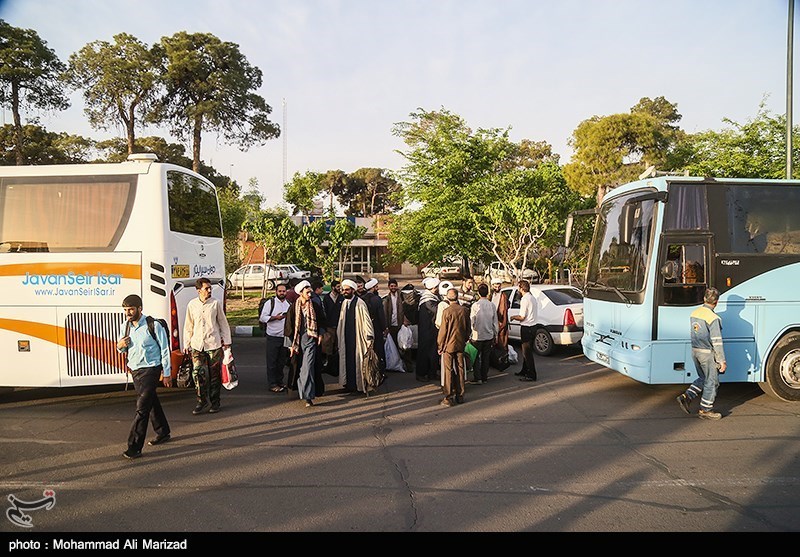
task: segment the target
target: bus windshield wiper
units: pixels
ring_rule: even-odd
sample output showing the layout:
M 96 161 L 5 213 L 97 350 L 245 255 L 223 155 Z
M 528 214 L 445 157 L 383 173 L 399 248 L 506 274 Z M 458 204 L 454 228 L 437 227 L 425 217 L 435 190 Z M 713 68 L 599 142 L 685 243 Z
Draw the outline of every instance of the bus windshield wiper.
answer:
M 594 287 L 606 291 L 612 291 L 618 295 L 621 299 L 623 301 L 628 304 L 632 303 L 630 299 L 618 288 L 614 286 L 600 283 L 596 282 L 588 281 L 586 284 L 587 287 Z

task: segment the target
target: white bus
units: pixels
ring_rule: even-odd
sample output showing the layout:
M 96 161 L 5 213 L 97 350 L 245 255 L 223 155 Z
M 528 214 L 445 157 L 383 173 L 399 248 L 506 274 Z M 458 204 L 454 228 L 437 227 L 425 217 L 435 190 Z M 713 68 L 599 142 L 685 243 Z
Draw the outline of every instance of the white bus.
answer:
M 0 387 L 62 387 L 126 383 L 125 362 L 114 346 L 123 320 L 121 302 L 129 293 L 142 296 L 144 313 L 168 321 L 171 350 L 179 350 L 187 303 L 198 294 L 193 284 L 202 276 L 212 281 L 213 296 L 224 303 L 225 275 L 220 211 L 215 187 L 206 178 L 179 166 L 157 162 L 156 154 L 136 154 L 119 164 L 94 164 L 0 167 Z

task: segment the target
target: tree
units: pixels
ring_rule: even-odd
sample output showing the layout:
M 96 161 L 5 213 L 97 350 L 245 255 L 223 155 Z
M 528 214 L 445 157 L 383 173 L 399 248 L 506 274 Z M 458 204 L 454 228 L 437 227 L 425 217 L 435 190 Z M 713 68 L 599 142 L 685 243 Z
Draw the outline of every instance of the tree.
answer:
M 126 131 L 128 155 L 135 152 L 135 129 L 137 124 L 152 117 L 152 110 L 158 90 L 157 57 L 153 50 L 131 35 L 121 33 L 114 36 L 114 44 L 104 41 L 96 41 L 88 44 L 70 56 L 67 78 L 71 86 L 84 90 L 85 112 L 91 125 L 97 129 L 109 130 L 120 124 Z
M 720 131 L 709 130 L 692 135 L 686 138 L 685 149 L 687 153 L 686 169 L 691 175 L 721 177 L 758 178 L 784 178 L 786 174 L 786 118 L 782 115 L 772 115 L 766 110 L 763 100 L 755 117 L 743 123 L 738 123 L 727 118 L 722 121 L 729 127 Z M 800 176 L 795 163 L 794 177 Z M 794 134 L 796 138 L 800 130 L 796 127 Z M 798 157 L 792 155 L 796 163 Z
M 322 174 L 310 171 L 303 174 L 296 172 L 289 183 L 284 185 L 283 199 L 291 206 L 293 215 L 302 214 L 310 214 L 315 206 L 315 199 L 323 190 Z
M 473 216 L 474 227 L 485 244 L 486 251 L 492 254 L 494 259 L 501 261 L 512 276 L 521 276 L 520 271 L 529 267 L 533 259 L 543 259 L 547 265 L 547 275 L 553 277 L 552 258 L 563 243 L 566 218 L 569 212 L 582 202 L 580 197 L 568 187 L 557 164 L 549 162 L 535 169 L 518 169 L 496 177 L 486 186 L 494 195 L 486 197 L 488 202 L 480 206 Z
M 357 225 L 345 218 L 335 218 L 330 212 L 327 218 L 316 219 L 300 228 L 297 258 L 300 263 L 308 267 L 319 269 L 325 281 L 331 281 L 334 277 L 334 270 L 342 255 L 353 241 L 362 238 L 367 229 Z
M 225 141 L 245 149 L 279 136 L 279 126 L 268 119 L 272 109 L 263 98 L 252 92 L 262 86 L 262 71 L 250 64 L 234 43 L 222 42 L 212 34 L 179 32 L 170 37 L 163 37 L 156 49 L 161 58 L 163 79 L 166 92 L 159 104 L 158 119 L 170 123 L 172 131 L 179 139 L 192 138 L 193 170 L 199 173 L 202 132 L 214 130 L 221 133 Z
M 508 139 L 508 131 L 500 128 L 471 130 L 461 117 L 443 108 L 438 111 L 418 110 L 410 115 L 412 121 L 396 124 L 392 131 L 406 143 L 408 150 L 400 153 L 408 163 L 397 173 L 403 186 L 404 205 L 416 207 L 396 216 L 392 221 L 389 247 L 394 257 L 418 264 L 442 260 L 447 256 L 459 255 L 471 258 L 486 256 L 485 246 L 474 228 L 473 215 L 492 195 L 484 188 L 499 173 L 507 172 L 520 156 L 519 147 Z
M 17 29 L 0 18 L 0 105 L 10 105 L 14 121 L 15 139 L 14 149 L 16 165 L 24 165 L 26 161 L 24 154 L 24 136 L 21 115 L 21 110 L 28 107 L 44 110 L 64 110 L 69 107 L 64 84 L 59 77 L 66 67 L 33 29 Z
M 24 125 L 22 131 L 23 159 L 33 165 L 86 163 L 94 159 L 95 145 L 93 141 L 81 136 L 70 135 L 63 132 L 59 133 L 51 132 L 37 125 Z M 0 128 L 0 165 L 15 165 L 17 160 L 18 131 L 14 125 L 8 124 Z
M 615 114 L 603 117 L 594 116 L 580 123 L 573 133 L 570 144 L 574 149 L 574 154 L 570 163 L 564 166 L 564 174 L 570 187 L 584 196 L 596 195 L 600 200 L 607 190 L 636 179 L 650 165 L 667 170 L 681 165 L 676 148 L 683 136 L 683 132 L 675 125 L 681 118 L 676 106 L 660 96 L 654 100 L 644 97 L 626 114 Z
M 255 244 L 263 248 L 264 258 L 279 261 L 292 260 L 297 252 L 298 229 L 284 209 L 271 209 L 254 211 L 251 205 L 242 227 Z M 262 297 L 267 293 L 262 290 Z
M 239 248 L 240 242 L 240 234 L 247 217 L 248 208 L 246 202 L 239 198 L 238 192 L 230 189 L 218 190 L 218 196 L 222 223 L 225 264 L 226 268 L 229 272 L 239 268 L 242 262 Z
M 368 217 L 396 211 L 402 207 L 402 202 L 400 196 L 401 186 L 389 173 L 386 169 L 374 168 L 362 168 L 346 176 L 346 179 L 340 180 L 333 188 L 339 202 L 345 208 L 345 214 L 349 216 Z

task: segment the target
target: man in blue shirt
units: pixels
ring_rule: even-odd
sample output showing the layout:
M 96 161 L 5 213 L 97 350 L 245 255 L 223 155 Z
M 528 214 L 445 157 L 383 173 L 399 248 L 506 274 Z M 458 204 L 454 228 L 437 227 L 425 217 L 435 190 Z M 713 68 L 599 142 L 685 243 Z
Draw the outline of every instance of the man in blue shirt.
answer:
M 136 294 L 125 297 L 122 304 L 126 319 L 117 344 L 118 351 L 126 354 L 126 362 L 132 376 L 137 396 L 136 411 L 129 435 L 128 448 L 123 454 L 124 458 L 133 459 L 140 457 L 147 431 L 149 419 L 157 436 L 149 442 L 150 446 L 170 441 L 170 428 L 156 392 L 159 379 L 163 371 L 163 386 L 171 387 L 171 372 L 170 345 L 167 333 L 158 321 L 154 319 L 153 326 L 156 338 L 150 333 L 147 317 L 142 312 L 142 299 Z

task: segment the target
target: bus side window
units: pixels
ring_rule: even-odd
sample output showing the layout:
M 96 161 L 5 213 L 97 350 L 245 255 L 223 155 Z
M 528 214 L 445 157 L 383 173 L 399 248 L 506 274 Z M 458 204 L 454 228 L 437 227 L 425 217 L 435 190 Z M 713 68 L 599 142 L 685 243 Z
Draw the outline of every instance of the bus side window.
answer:
M 703 296 L 706 286 L 706 251 L 705 246 L 693 244 L 670 244 L 667 250 L 667 262 L 665 267 L 675 272 L 664 274 L 664 302 L 668 305 L 694 305 L 702 302 Z

